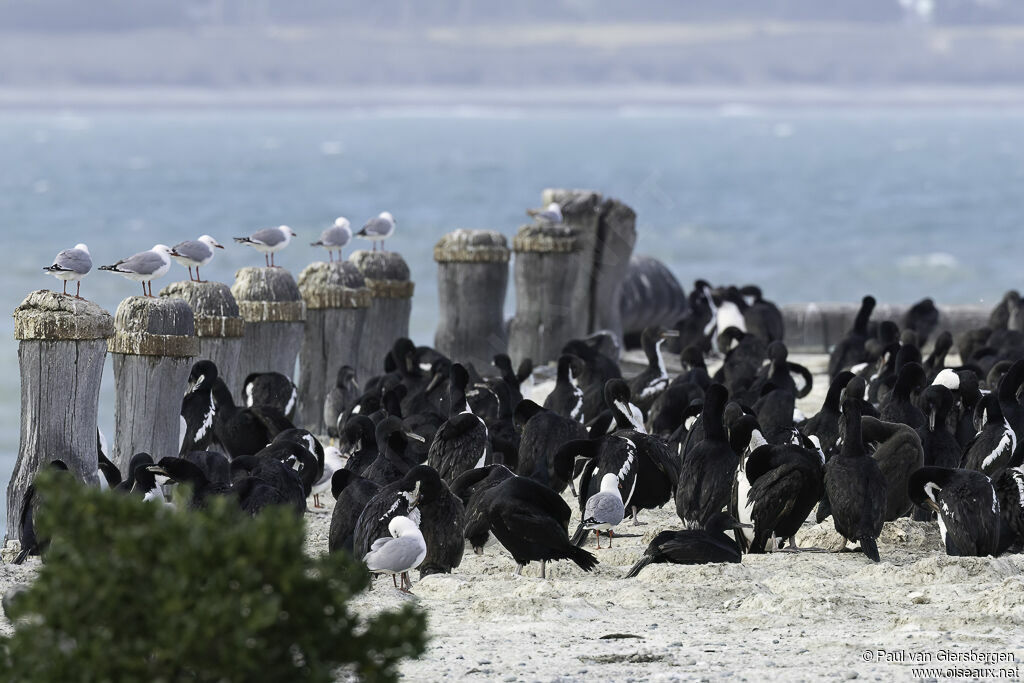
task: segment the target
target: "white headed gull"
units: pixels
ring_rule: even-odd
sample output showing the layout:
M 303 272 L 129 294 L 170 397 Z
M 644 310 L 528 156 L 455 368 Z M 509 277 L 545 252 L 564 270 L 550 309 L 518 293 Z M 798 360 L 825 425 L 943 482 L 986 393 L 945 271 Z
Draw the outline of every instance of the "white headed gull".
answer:
M 118 273 L 129 279 L 142 283 L 144 296 L 153 297 L 151 280 L 165 275 L 171 266 L 170 247 L 162 244 L 156 244 L 152 249 L 135 254 L 130 257 L 122 259 L 111 265 L 101 266 L 99 269 Z M 145 289 L 149 282 L 149 291 Z
M 410 593 L 411 584 L 407 572 L 419 566 L 425 557 L 427 549 L 423 535 L 414 521 L 404 516 L 396 516 L 389 523 L 388 528 L 393 538 L 382 538 L 374 541 L 369 552 L 362 559 L 371 573 L 385 573 L 394 576 L 399 573 L 402 578 L 401 591 Z
M 390 212 L 384 211 L 375 218 L 368 220 L 356 235 L 362 238 L 369 240 L 373 243 L 373 251 L 376 251 L 376 242 L 385 240 L 391 236 L 395 230 L 396 222 Z
M 75 299 L 83 299 L 80 295 L 80 281 L 92 269 L 92 260 L 88 248 L 83 242 L 73 248 L 63 250 L 57 254 L 51 266 L 45 267 L 44 271 L 65 282 L 63 294 L 67 295 L 67 281 L 71 280 L 77 283 Z
M 318 246 L 328 250 L 329 258 L 333 262 L 333 253 L 336 249 L 339 253 L 339 261 L 342 260 L 342 249 L 351 241 L 352 233 L 350 223 L 348 219 L 344 217 L 338 217 L 334 222 L 333 226 L 328 228 L 322 232 L 319 240 L 310 244 L 313 246 Z
M 192 269 L 194 266 L 196 270 L 194 281 L 202 282 L 199 273 L 199 267 L 207 265 L 213 258 L 215 249 L 225 249 L 214 238 L 208 235 L 202 235 L 196 240 L 191 240 L 180 242 L 172 247 L 170 254 L 178 263 L 189 268 L 190 280 L 193 280 Z
M 265 262 L 268 267 L 276 267 L 273 260 L 273 254 L 288 246 L 292 237 L 297 235 L 288 226 L 282 225 L 277 227 L 261 229 L 246 237 L 234 237 L 236 242 L 251 246 L 265 255 Z

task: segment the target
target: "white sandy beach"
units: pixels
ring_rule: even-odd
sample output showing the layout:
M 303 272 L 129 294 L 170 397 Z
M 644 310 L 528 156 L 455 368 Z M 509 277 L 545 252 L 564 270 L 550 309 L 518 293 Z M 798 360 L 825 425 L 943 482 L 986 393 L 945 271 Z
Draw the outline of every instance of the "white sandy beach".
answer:
M 376 580 L 373 590 L 356 599 L 356 608 L 365 615 L 412 600 L 427 612 L 431 639 L 425 656 L 400 667 L 407 680 L 541 681 L 648 680 L 775 680 L 864 679 L 888 681 L 955 676 L 985 667 L 1020 671 L 1024 652 L 1024 554 L 992 558 L 955 558 L 944 555 L 935 525 L 903 519 L 887 524 L 878 543 L 882 561 L 875 565 L 859 553 L 784 553 L 744 556 L 742 564 L 696 566 L 652 565 L 634 579 L 622 578 L 656 532 L 680 526 L 672 504 L 640 515 L 646 526 L 622 527 L 613 547 L 596 552 L 601 564 L 589 575 L 567 561 L 548 565 L 548 579 L 539 579 L 539 565 L 530 565 L 521 577 L 513 577 L 514 560 L 497 544 L 480 556 L 468 552 L 456 573 L 413 580 L 413 597 L 398 592 L 387 578 Z M 307 546 L 311 553 L 326 552 L 330 512 L 309 512 Z M 834 548 L 838 539 L 829 520 L 819 526 L 805 525 L 800 544 Z M 23 567 L 0 565 L 0 591 L 31 578 L 39 565 L 34 558 Z M 815 375 L 819 385 L 799 406 L 809 415 L 815 413 L 825 391 L 822 375 Z M 959 653 L 971 657 L 1014 656 L 1012 663 L 948 662 Z M 915 672 L 914 658 L 928 658 L 942 672 Z M 905 662 L 878 661 L 888 656 Z

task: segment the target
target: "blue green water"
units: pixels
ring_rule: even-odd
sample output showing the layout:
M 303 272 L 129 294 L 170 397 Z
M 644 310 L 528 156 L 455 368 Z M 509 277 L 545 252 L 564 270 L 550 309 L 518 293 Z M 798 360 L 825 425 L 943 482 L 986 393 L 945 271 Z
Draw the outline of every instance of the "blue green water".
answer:
M 0 310 L 10 311 L 32 290 L 61 285 L 40 271 L 60 249 L 85 241 L 98 266 L 161 242 L 170 244 L 208 232 L 223 242 L 266 225 L 289 224 L 300 236 L 277 262 L 296 273 L 320 254 L 306 246 L 336 215 L 347 215 L 356 226 L 384 209 L 394 213 L 399 227 L 388 247 L 405 255 L 417 285 L 411 330 L 418 342 L 431 342 L 437 305 L 432 246 L 444 232 L 461 227 L 498 229 L 511 236 L 547 186 L 592 188 L 623 199 L 638 211 L 639 251 L 658 254 L 687 286 L 698 276 L 714 282 L 758 281 L 775 301 L 853 300 L 870 291 L 882 301 L 908 302 L 929 294 L 942 304 L 990 301 L 1018 282 L 1024 246 L 1024 112 L 905 110 L 733 110 L 611 110 L 605 113 L 460 110 L 323 111 L 0 112 L 0 214 L 5 262 L 0 271 Z M 0 341 L 0 481 L 6 481 L 16 458 L 19 416 L 17 350 L 11 318 L 3 318 Z M 93 272 L 83 283 L 83 294 L 113 312 L 121 298 L 137 294 L 138 285 L 113 274 Z M 237 267 L 262 264 L 262 256 L 232 244 L 204 272 L 205 277 L 230 282 Z M 112 391 L 109 370 L 101 410 L 101 428 L 112 431 Z M 177 264 L 155 289 L 186 274 Z

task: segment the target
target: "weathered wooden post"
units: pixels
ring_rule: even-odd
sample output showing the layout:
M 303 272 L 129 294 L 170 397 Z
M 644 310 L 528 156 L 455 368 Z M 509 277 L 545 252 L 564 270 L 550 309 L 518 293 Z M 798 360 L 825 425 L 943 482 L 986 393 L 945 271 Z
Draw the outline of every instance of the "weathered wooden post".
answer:
M 576 281 L 571 284 L 573 291 L 572 300 L 574 304 L 570 312 L 574 328 L 578 333 L 571 336 L 583 336 L 591 331 L 591 311 L 593 304 L 592 279 L 599 239 L 601 195 L 596 192 L 587 190 L 549 189 L 542 191 L 542 205 L 546 206 L 552 202 L 557 202 L 561 208 L 564 226 L 573 230 L 576 242 L 576 249 L 581 253 L 578 261 Z
M 180 408 L 192 364 L 199 351 L 199 341 L 194 332 L 194 317 L 191 307 L 183 299 L 169 298 L 130 297 L 121 302 L 115 315 L 115 332 L 108 345 L 113 361 L 115 384 L 115 429 L 111 459 L 123 471 L 134 453 L 142 451 L 150 453 L 155 460 L 178 454 L 180 434 Z
M 339 368 L 343 365 L 358 367 L 360 340 L 372 298 L 361 272 L 351 262 L 315 262 L 306 267 L 299 275 L 298 286 L 306 305 L 305 333 L 299 359 L 298 410 L 304 428 L 316 434 L 326 434 L 326 426 L 323 421 L 323 406 L 327 394 L 333 386 Z
M 434 259 L 438 264 L 438 296 L 440 312 L 434 343 L 435 349 L 460 362 L 471 362 L 478 368 L 488 368 L 496 354 L 505 353 L 507 349 L 507 337 L 504 320 L 504 306 L 508 281 L 508 264 L 510 254 L 505 236 L 496 231 L 459 229 L 444 235 L 434 248 Z
M 242 402 L 242 383 L 249 374 L 256 372 L 277 372 L 294 379 L 297 359 L 304 335 L 305 304 L 293 276 L 284 268 L 246 267 L 237 271 L 235 282 L 231 289 L 245 324 L 242 345 L 236 376 L 231 387 L 237 402 Z
M 581 257 L 573 230 L 566 227 L 547 224 L 524 225 L 513 239 L 513 249 L 516 255 L 514 266 L 514 281 L 516 292 L 516 313 L 509 325 L 509 355 L 516 364 L 527 358 L 539 365 L 557 358 L 563 345 L 572 338 L 585 336 L 586 332 L 574 310 L 580 305 L 574 298 Z
M 627 205 L 615 199 L 605 199 L 600 208 L 599 233 L 593 260 L 594 266 L 591 279 L 590 331 L 607 330 L 616 334 L 620 342 L 624 339 L 620 305 L 620 294 L 629 269 L 636 238 L 636 213 Z
M 238 376 L 238 362 L 242 348 L 244 323 L 240 315 L 238 305 L 228 286 L 224 283 L 208 281 L 201 282 L 189 281 L 179 281 L 164 287 L 160 292 L 160 296 L 182 299 L 189 303 L 194 315 L 195 334 L 199 339 L 198 358 L 212 361 L 218 367 L 218 375 L 231 387 L 245 379 Z
M 351 261 L 361 272 L 372 297 L 372 302 L 367 313 L 360 340 L 359 359 L 357 373 L 360 383 L 365 383 L 369 378 L 384 373 L 384 359 L 396 339 L 408 336 L 414 283 L 410 279 L 410 271 L 402 256 L 396 252 L 379 252 L 357 251 L 351 255 Z
M 615 333 L 621 342 L 623 334 L 618 304 L 620 288 L 627 273 L 636 238 L 636 214 L 629 206 L 616 199 L 605 199 L 598 193 L 587 190 L 547 189 L 542 192 L 542 204 L 557 202 L 561 207 L 564 224 L 575 231 L 578 247 L 582 254 L 576 283 L 574 289 L 575 314 L 584 333 L 605 330 Z
M 108 338 L 114 333 L 113 321 L 109 313 L 94 303 L 46 290 L 40 290 L 30 294 L 15 310 L 15 338 L 20 341 L 18 350 L 21 384 L 21 420 L 19 452 L 7 490 L 7 538 L 17 538 L 23 495 L 39 469 L 53 459 L 62 459 L 79 479 L 95 483 L 97 467 L 97 416 L 102 373 Z

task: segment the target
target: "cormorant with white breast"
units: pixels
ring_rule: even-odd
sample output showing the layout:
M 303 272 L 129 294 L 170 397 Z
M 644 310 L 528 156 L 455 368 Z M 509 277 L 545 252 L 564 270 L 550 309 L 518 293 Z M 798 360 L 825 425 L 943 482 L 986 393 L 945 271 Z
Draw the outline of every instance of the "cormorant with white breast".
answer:
M 951 556 L 977 556 L 998 555 L 1000 523 L 1000 512 L 995 490 L 990 479 L 982 473 L 971 470 L 930 467 L 922 467 L 911 476 L 908 485 L 909 495 L 916 505 L 929 508 L 936 513 L 940 532 L 947 554 Z

